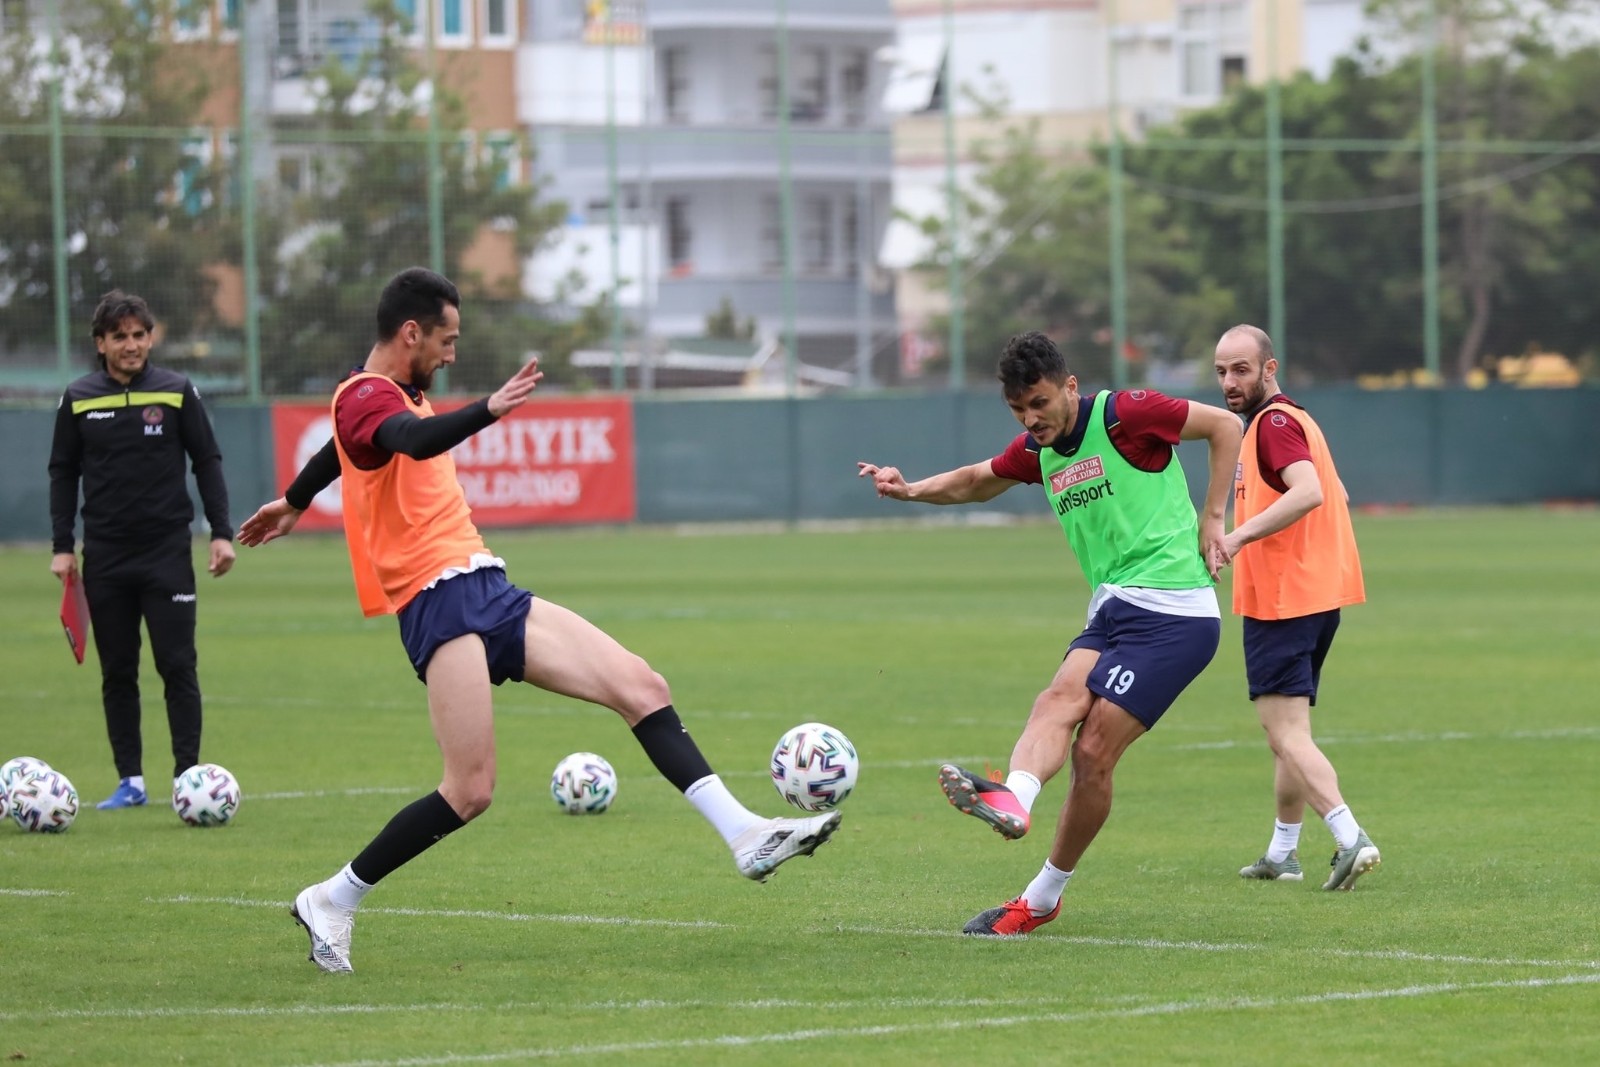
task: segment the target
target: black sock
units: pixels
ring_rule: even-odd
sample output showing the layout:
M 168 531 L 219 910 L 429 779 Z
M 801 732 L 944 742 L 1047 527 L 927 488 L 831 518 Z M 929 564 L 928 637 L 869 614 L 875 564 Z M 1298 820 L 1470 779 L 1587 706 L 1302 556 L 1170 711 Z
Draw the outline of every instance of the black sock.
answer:
M 644 718 L 632 728 L 638 741 L 659 772 L 682 793 L 696 782 L 714 773 L 706 760 L 688 733 L 673 706 L 669 704 Z
M 401 809 L 359 855 L 351 861 L 351 868 L 356 877 L 368 885 L 375 885 L 383 878 L 465 824 L 437 790 Z

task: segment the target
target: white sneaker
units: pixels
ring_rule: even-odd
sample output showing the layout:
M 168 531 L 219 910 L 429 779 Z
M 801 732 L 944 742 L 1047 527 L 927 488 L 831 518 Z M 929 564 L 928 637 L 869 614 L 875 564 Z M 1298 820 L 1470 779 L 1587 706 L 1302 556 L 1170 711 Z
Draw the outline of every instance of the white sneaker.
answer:
M 300 891 L 291 910 L 294 920 L 305 929 L 310 939 L 310 952 L 308 959 L 325 971 L 332 973 L 348 973 L 354 971 L 349 958 L 355 911 L 333 905 L 321 883 Z
M 732 846 L 739 871 L 746 878 L 762 882 L 784 862 L 797 856 L 810 855 L 831 836 L 840 824 L 841 814 L 835 811 L 805 818 L 772 818 L 757 824 L 738 835 Z

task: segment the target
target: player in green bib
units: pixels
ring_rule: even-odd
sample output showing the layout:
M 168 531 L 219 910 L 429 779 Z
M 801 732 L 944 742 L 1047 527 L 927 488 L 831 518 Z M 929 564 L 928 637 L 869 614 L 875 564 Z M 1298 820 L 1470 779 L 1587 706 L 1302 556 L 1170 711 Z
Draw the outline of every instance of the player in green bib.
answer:
M 956 809 L 980 819 L 1010 840 L 1024 836 L 1041 788 L 1071 759 L 1071 783 L 1048 860 L 1021 896 L 973 917 L 964 932 L 995 936 L 1023 935 L 1058 916 L 1063 889 L 1110 812 L 1114 768 L 1129 745 L 1150 730 L 1217 652 L 1221 614 L 1214 590 L 1216 571 L 1230 561 L 1223 545 L 1225 510 L 1240 452 L 1241 421 L 1227 410 L 1142 389 L 1081 394 L 1058 348 L 1041 333 L 1012 337 L 997 364 L 1003 396 L 1025 431 L 996 457 L 908 483 L 898 468 L 859 463 L 859 476 L 871 478 L 879 497 L 936 504 L 984 502 L 1021 483 L 1040 484 L 1091 589 L 1085 628 L 1071 643 L 1056 674 L 1034 703 L 1002 784 L 947 763 L 940 770 L 940 786 Z M 1180 440 L 1206 440 L 1209 447 L 1209 482 L 1198 517 L 1175 448 Z

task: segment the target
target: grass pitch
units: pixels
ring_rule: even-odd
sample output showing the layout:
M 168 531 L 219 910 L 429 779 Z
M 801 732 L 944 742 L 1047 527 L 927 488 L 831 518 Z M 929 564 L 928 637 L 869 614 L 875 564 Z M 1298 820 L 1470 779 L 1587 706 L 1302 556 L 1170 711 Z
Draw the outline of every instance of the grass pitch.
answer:
M 159 681 L 145 655 L 146 763 L 152 806 L 120 813 L 92 810 L 113 785 L 94 662 L 73 666 L 53 616 L 59 596 L 44 547 L 0 550 L 0 757 L 38 755 L 73 779 L 85 807 L 67 835 L 45 837 L 0 825 L 0 1059 L 42 1064 L 425 1065 L 593 1060 L 630 1064 L 1237 1063 L 1596 1063 L 1600 1056 L 1595 854 L 1588 830 L 1600 767 L 1600 512 L 1523 510 L 1415 513 L 1358 520 L 1371 603 L 1346 611 L 1314 721 L 1352 808 L 1383 850 L 1384 866 L 1347 895 L 1319 890 L 1332 840 L 1313 814 L 1303 832 L 1304 885 L 1242 883 L 1235 870 L 1259 855 L 1271 831 L 1270 759 L 1245 694 L 1237 620 L 1227 619 L 1219 658 L 1119 768 L 1114 813 L 1068 889 L 1060 919 L 1026 939 L 1001 943 L 958 936 L 968 917 L 1017 894 L 1041 864 L 1065 777 L 1047 785 L 1031 836 L 1011 844 L 945 804 L 934 771 L 944 759 L 1002 766 L 1033 697 L 1082 623 L 1086 591 L 1054 526 L 911 526 L 795 533 L 490 532 L 515 581 L 586 615 L 653 662 L 710 761 L 752 808 L 779 811 L 764 765 L 781 731 L 808 718 L 837 724 L 862 752 L 862 778 L 834 841 L 759 886 L 740 879 L 722 842 L 660 778 L 613 714 L 512 684 L 497 691 L 500 790 L 490 813 L 384 881 L 360 914 L 350 977 L 317 972 L 287 908 L 296 890 L 337 870 L 400 807 L 438 782 L 422 687 L 411 676 L 392 621 L 359 618 L 341 541 L 301 537 L 246 552 L 232 576 L 201 580 L 200 655 L 207 714 L 204 757 L 230 767 L 246 791 L 236 822 L 216 831 L 184 828 L 159 796 L 169 757 Z M 620 772 L 619 801 L 602 817 L 566 817 L 547 796 L 550 768 L 575 749 L 601 752 Z

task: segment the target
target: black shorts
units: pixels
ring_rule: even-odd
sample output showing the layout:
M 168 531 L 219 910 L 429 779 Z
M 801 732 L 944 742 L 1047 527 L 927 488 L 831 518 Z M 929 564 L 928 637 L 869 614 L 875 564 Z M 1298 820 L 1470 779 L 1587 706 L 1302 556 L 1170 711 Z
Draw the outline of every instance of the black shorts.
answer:
M 1112 596 L 1102 604 L 1083 632 L 1071 643 L 1068 651 L 1085 647 L 1101 653 L 1098 663 L 1089 673 L 1089 690 L 1124 709 L 1150 730 L 1184 690 L 1208 666 L 1220 643 L 1220 622 L 1219 618 L 1182 616 L 1149 610 Z
M 511 584 L 500 567 L 487 567 L 447 578 L 418 593 L 398 614 L 402 640 L 419 679 L 426 683 L 426 669 L 435 651 L 444 643 L 467 634 L 478 634 L 483 640 L 492 684 L 499 685 L 506 680 L 522 681 L 525 673 L 526 626 L 532 594 Z
M 1261 620 L 1248 617 L 1243 618 L 1243 644 L 1250 700 L 1265 695 L 1309 696 L 1311 705 L 1315 705 L 1322 667 L 1340 623 L 1340 609 L 1284 620 Z

